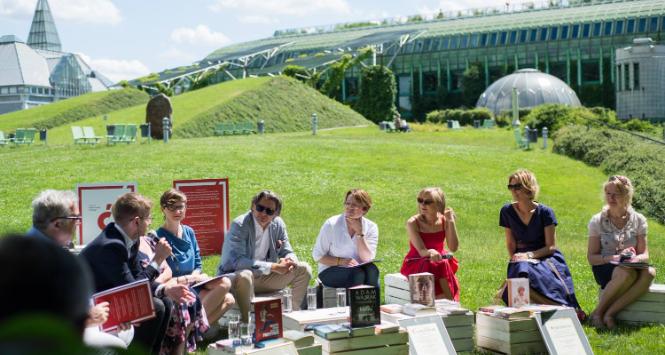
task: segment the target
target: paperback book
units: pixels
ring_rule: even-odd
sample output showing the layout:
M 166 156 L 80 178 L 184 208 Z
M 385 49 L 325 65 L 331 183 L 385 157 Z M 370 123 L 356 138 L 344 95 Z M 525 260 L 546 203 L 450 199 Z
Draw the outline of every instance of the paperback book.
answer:
M 281 301 L 279 298 L 257 297 L 252 301 L 255 318 L 255 328 L 254 341 L 258 342 L 268 339 L 281 338 L 283 335 L 282 312 L 281 307 Z
M 526 278 L 510 278 L 506 280 L 506 286 L 508 290 L 508 307 L 520 307 L 529 304 L 529 297 L 530 299 L 529 290 L 529 280 Z
M 360 285 L 348 289 L 349 294 L 350 318 L 350 324 L 352 328 L 372 326 L 381 322 L 379 306 L 380 306 L 378 290 L 374 286 Z
M 426 272 L 422 273 L 412 274 L 408 276 L 409 282 L 410 299 L 411 303 L 417 303 L 433 307 L 435 298 L 434 275 Z
M 92 298 L 94 304 L 98 304 L 102 302 L 109 302 L 109 313 L 108 320 L 100 326 L 103 332 L 114 330 L 122 323 L 137 323 L 155 317 L 155 312 L 149 280 L 143 279 L 94 294 Z
M 408 303 L 403 305 L 402 312 L 404 314 L 412 316 L 431 315 L 437 313 L 436 308 L 420 304 L 414 303 Z

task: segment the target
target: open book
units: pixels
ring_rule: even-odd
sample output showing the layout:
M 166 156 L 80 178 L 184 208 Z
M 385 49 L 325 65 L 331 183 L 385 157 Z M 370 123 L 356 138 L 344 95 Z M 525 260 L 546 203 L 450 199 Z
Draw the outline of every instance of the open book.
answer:
M 102 302 L 109 302 L 109 306 L 110 310 L 108 319 L 101 327 L 103 331 L 115 330 L 120 324 L 129 322 L 136 323 L 155 317 L 155 312 L 152 295 L 149 282 L 146 278 L 137 281 L 113 288 L 94 294 L 92 298 L 94 304 L 98 304 Z
M 227 277 L 231 274 L 222 274 L 224 275 L 219 275 L 197 283 L 193 284 L 191 287 L 196 289 L 203 288 L 208 285 L 219 280 L 220 280 L 224 277 Z
M 353 266 L 343 265 L 339 265 L 340 267 L 353 268 L 360 267 L 367 264 L 372 263 L 379 262 L 382 260 L 380 259 L 375 259 L 365 262 L 361 263 L 357 263 L 359 264 Z

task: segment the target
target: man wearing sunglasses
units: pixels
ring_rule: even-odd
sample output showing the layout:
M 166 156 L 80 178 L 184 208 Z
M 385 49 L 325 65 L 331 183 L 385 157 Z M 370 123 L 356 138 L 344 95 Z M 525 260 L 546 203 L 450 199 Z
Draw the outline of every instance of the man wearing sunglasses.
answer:
M 299 310 L 306 293 L 307 287 L 311 278 L 311 269 L 309 265 L 298 260 L 289 242 L 285 224 L 280 215 L 282 204 L 281 198 L 272 191 L 265 190 L 258 193 L 252 200 L 250 211 L 234 219 L 229 230 L 225 236 L 220 264 L 218 270 L 218 274 L 235 273 L 232 289 L 241 312 L 242 321 L 247 322 L 251 299 L 255 293 L 261 293 L 279 291 L 291 283 L 293 290 L 293 310 Z
M 81 219 L 78 208 L 78 200 L 76 196 L 72 191 L 48 190 L 44 190 L 32 201 L 33 213 L 33 224 L 31 229 L 26 233 L 30 237 L 51 241 L 60 246 L 66 247 L 70 245 L 77 225 Z

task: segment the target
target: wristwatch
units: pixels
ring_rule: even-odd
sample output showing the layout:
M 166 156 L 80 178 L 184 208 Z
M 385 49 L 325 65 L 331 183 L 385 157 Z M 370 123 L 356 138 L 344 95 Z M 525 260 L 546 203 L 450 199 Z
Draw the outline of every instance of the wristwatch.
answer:
M 526 254 L 527 258 L 532 259 L 534 258 L 534 253 L 532 252 L 527 252 Z
M 366 236 L 362 233 L 359 234 L 356 234 L 356 237 L 363 238 Z

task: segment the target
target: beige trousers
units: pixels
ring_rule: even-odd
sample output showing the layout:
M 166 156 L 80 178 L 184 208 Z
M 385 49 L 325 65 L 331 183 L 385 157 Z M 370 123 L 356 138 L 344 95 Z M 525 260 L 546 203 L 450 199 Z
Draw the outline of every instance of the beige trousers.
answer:
M 233 281 L 232 290 L 241 313 L 241 322 L 247 322 L 250 309 L 251 301 L 256 293 L 265 293 L 279 291 L 289 285 L 292 287 L 293 310 L 300 310 L 300 307 L 305 297 L 308 285 L 312 275 L 311 267 L 306 262 L 297 262 L 296 267 L 290 272 L 286 274 L 271 273 L 267 275 L 259 275 L 255 276 L 251 270 L 244 270 L 236 272 L 236 276 Z

